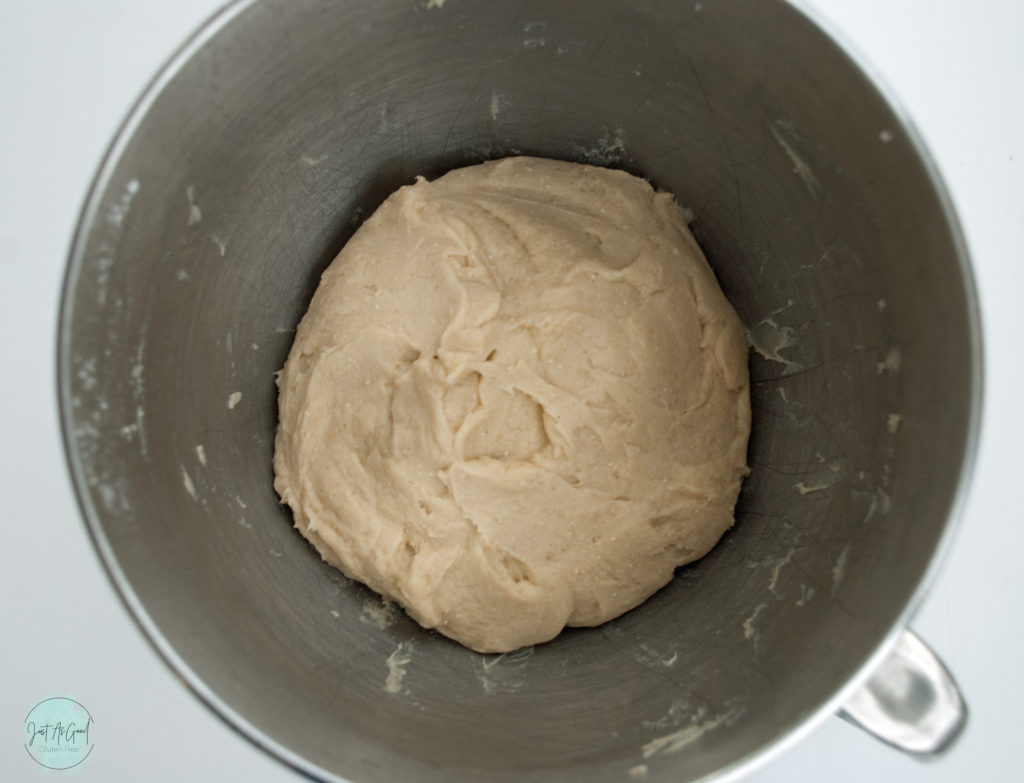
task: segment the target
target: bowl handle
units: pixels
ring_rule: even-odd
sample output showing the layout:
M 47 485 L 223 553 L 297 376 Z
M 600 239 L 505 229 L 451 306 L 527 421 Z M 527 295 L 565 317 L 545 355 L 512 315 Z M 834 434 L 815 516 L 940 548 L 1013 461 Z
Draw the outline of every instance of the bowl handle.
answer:
M 949 672 L 933 651 L 912 632 L 905 630 L 887 659 L 868 681 L 845 704 L 839 715 L 896 748 L 915 755 L 936 755 L 949 747 L 962 731 L 967 719 L 967 706 Z

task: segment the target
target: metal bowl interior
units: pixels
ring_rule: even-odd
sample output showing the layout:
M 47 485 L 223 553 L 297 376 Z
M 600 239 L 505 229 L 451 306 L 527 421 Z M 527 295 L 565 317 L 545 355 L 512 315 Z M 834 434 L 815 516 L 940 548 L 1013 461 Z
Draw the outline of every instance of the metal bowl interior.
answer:
M 967 255 L 941 187 L 906 123 L 848 55 L 813 23 L 784 2 L 691 3 L 398 1 L 267 0 L 231 5 L 176 57 L 138 104 L 97 176 L 68 264 L 58 350 L 61 408 L 69 460 L 85 518 L 113 580 L 156 647 L 212 706 L 256 741 L 311 775 L 360 781 L 694 780 L 743 768 L 833 709 L 908 616 L 947 534 L 978 422 L 980 340 Z M 480 656 L 425 630 L 325 564 L 296 532 L 272 488 L 275 379 L 319 275 L 362 219 L 399 185 L 461 165 L 513 154 L 531 154 L 622 167 L 671 192 L 695 213 L 694 231 L 750 333 L 754 430 L 736 525 L 715 550 L 641 607 L 598 629 L 569 630 L 552 643 L 503 656 Z

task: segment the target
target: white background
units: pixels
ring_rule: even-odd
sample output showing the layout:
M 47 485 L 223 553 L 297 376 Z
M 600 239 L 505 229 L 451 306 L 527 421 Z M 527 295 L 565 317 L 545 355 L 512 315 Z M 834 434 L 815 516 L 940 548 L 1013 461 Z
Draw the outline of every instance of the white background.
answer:
M 113 592 L 86 535 L 71 494 L 59 438 L 54 371 L 58 291 L 75 219 L 101 155 L 134 99 L 165 59 L 219 4 L 219 0 L 41 0 L 33 2 L 0 1 L 0 336 L 2 355 L 0 470 L 5 510 L 0 557 L 0 774 L 3 780 L 160 781 L 231 779 L 295 783 L 302 778 L 234 733 L 202 706 L 151 650 Z M 911 760 L 835 718 L 749 779 L 758 783 L 791 783 L 795 780 L 942 782 L 1020 780 L 1016 764 L 1024 663 L 1024 576 L 1020 494 L 1023 430 L 1021 413 L 1024 237 L 1024 43 L 1024 4 L 1009 0 L 807 0 L 866 59 L 899 97 L 931 149 L 954 197 L 973 253 L 986 328 L 986 415 L 975 481 L 955 546 L 914 624 L 955 673 L 973 710 L 968 731 L 950 754 L 930 764 Z M 23 749 L 24 716 L 35 702 L 55 694 L 77 698 L 95 716 L 93 755 L 73 771 L 53 772 L 34 764 Z

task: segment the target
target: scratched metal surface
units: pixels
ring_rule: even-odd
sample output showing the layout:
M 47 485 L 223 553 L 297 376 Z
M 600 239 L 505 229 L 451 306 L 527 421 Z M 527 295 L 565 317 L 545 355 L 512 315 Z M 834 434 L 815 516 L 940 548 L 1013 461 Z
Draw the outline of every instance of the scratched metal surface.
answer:
M 277 1 L 236 5 L 166 76 L 135 116 L 97 182 L 69 272 L 60 328 L 63 419 L 80 498 L 98 545 L 122 593 L 159 649 L 215 708 L 284 758 L 313 774 L 357 780 L 694 780 L 742 764 L 830 709 L 904 618 L 944 537 L 971 437 L 978 392 L 977 326 L 959 238 L 912 137 L 865 77 L 810 23 L 783 3 L 593 3 L 582 16 L 573 4 L 354 2 Z M 600 629 L 568 631 L 553 643 L 504 657 L 479 656 L 422 629 L 325 565 L 295 532 L 270 486 L 275 377 L 319 274 L 365 215 L 400 184 L 462 164 L 522 152 L 623 167 L 672 192 L 695 213 L 694 231 L 750 333 L 754 429 L 736 526 L 715 550 L 642 607 Z

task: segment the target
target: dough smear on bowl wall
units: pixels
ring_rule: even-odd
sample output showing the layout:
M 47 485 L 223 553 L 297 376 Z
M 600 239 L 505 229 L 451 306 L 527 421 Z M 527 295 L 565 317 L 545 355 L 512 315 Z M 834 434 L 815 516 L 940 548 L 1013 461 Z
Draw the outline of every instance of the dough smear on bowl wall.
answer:
M 280 417 L 275 446 L 275 488 L 294 513 L 295 525 L 329 563 L 404 607 L 415 620 L 481 652 L 502 652 L 552 639 L 566 626 L 596 626 L 638 605 L 669 581 L 676 567 L 704 556 L 730 526 L 746 463 L 750 408 L 746 337 L 672 196 L 625 172 L 522 156 L 454 170 L 431 183 L 423 179 L 394 193 L 355 234 L 323 276 L 278 381 Z

